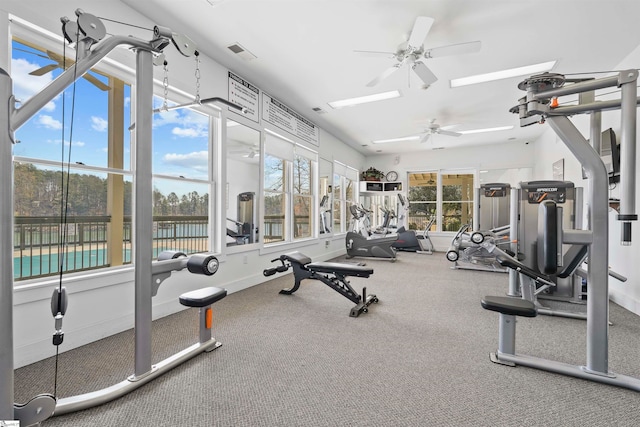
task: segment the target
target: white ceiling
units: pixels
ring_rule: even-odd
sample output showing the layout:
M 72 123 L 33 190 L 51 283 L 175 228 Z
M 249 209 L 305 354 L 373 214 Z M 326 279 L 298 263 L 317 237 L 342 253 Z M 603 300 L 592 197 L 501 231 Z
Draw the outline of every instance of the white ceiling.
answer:
M 533 140 L 544 130 L 543 126 L 519 127 L 517 117 L 508 111 L 524 93 L 516 88 L 521 77 L 458 88 L 450 88 L 450 79 L 554 60 L 559 61 L 552 71 L 565 74 L 610 71 L 640 43 L 640 0 L 421 0 L 222 0 L 122 0 L 160 25 L 189 36 L 197 43 L 198 50 L 275 96 L 321 127 L 364 154 L 408 152 L 431 149 L 435 146 L 454 147 L 511 141 L 515 143 Z M 435 21 L 424 43 L 425 49 L 477 40 L 483 44 L 479 53 L 424 60 L 439 80 L 425 90 L 416 76 L 403 68 L 375 87 L 366 87 L 367 83 L 394 63 L 394 59 L 365 57 L 355 54 L 354 50 L 394 51 L 408 37 L 417 16 L 429 16 Z M 515 125 L 513 130 L 455 137 L 437 135 L 424 144 L 414 141 L 372 145 L 372 140 L 415 135 L 422 132 L 432 118 L 442 125 L 459 124 L 455 131 L 509 125 Z M 393 90 L 401 90 L 402 98 L 336 110 L 326 104 L 331 101 Z M 248 62 L 241 59 L 226 47 L 238 42 L 258 58 Z M 312 112 L 313 107 L 321 107 L 327 114 Z

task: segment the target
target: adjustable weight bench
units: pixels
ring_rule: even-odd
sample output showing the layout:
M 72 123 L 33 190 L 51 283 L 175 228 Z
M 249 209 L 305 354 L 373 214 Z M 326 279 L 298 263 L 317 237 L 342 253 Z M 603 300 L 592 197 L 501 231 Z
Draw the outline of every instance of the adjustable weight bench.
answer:
M 293 288 L 281 289 L 280 294 L 291 295 L 299 289 L 302 280 L 307 279 L 319 280 L 356 304 L 350 311 L 349 317 L 357 317 L 362 313 L 368 312 L 368 306 L 379 301 L 376 295 L 366 295 L 366 287 L 364 287 L 361 296 L 352 288 L 347 279 L 348 276 L 367 278 L 373 273 L 373 269 L 350 264 L 327 262 L 312 262 L 311 258 L 299 252 L 293 252 L 276 257 L 272 262 L 280 261 L 282 265 L 263 270 L 264 276 L 270 276 L 276 273 L 284 272 L 293 267 L 295 281 Z

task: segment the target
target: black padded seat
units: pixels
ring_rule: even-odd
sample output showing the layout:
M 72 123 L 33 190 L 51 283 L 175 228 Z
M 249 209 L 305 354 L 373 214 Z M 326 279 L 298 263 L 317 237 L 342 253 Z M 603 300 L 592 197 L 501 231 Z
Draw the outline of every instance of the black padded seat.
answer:
M 223 288 L 211 287 L 207 287 L 184 293 L 179 296 L 179 300 L 182 305 L 189 307 L 205 307 L 214 303 L 224 298 L 227 294 L 227 290 Z
M 537 317 L 537 310 L 534 303 L 530 301 L 515 297 L 495 296 L 485 296 L 481 302 L 482 307 L 488 310 L 495 311 L 503 314 L 527 317 Z
M 317 262 L 315 263 L 310 263 L 305 265 L 306 268 L 312 271 L 320 273 L 329 273 L 338 274 L 344 276 L 351 276 L 368 278 L 374 272 L 372 268 L 348 264 L 327 262 Z
M 304 266 L 308 264 L 312 261 L 309 257 L 297 251 L 295 252 L 288 253 L 282 256 L 286 258 L 286 259 L 292 262 L 294 262 Z

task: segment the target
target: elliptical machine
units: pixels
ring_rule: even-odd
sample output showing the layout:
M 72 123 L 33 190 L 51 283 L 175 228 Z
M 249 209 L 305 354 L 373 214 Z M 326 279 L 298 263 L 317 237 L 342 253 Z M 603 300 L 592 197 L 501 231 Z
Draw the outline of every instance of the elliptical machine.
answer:
M 330 208 L 328 205 L 329 198 L 328 195 L 324 195 L 321 201 L 319 206 L 320 210 L 320 234 L 331 233 L 331 229 L 329 227 L 326 216 L 330 212 Z
M 415 230 L 407 230 L 404 226 L 400 226 L 397 231 L 397 238 L 392 246 L 397 250 L 401 251 L 414 252 L 424 254 L 433 254 L 434 250 L 434 247 L 428 233 L 432 226 L 436 217 L 432 217 L 421 234 L 417 234 Z M 397 194 L 400 204 L 403 208 L 404 212 L 401 218 L 404 218 L 409 209 L 408 201 L 401 194 Z
M 397 241 L 397 235 L 393 235 L 384 237 L 372 237 L 361 222 L 366 218 L 366 211 L 355 205 L 350 205 L 350 211 L 352 214 L 353 226 L 351 230 L 347 232 L 345 240 L 347 253 L 346 258 L 359 257 L 370 257 L 390 259 L 394 263 L 396 259 L 396 250 L 392 245 Z

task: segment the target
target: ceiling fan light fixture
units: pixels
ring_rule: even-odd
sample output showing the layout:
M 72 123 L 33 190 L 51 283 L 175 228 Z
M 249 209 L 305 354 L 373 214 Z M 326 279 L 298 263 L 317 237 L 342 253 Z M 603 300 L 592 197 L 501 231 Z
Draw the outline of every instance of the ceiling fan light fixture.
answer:
M 392 91 L 385 92 L 359 97 L 346 99 L 329 102 L 328 101 L 328 105 L 335 109 L 337 109 L 373 102 L 397 98 L 401 97 L 403 95 L 397 90 Z
M 552 61 L 514 68 L 502 70 L 485 74 L 481 74 L 450 80 L 450 87 L 452 88 L 475 84 L 482 83 L 509 78 L 514 77 L 529 75 L 550 71 L 555 65 L 557 61 Z
M 508 125 L 510 126 L 505 126 L 489 128 L 478 129 L 461 131 L 457 131 L 457 133 L 462 134 L 468 134 L 483 133 L 487 132 L 500 131 L 513 129 L 514 125 Z
M 373 140 L 372 143 L 378 144 L 382 143 L 397 142 L 408 141 L 412 141 L 419 140 L 421 136 L 415 135 L 413 136 L 403 137 L 397 138 L 378 140 Z

